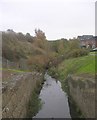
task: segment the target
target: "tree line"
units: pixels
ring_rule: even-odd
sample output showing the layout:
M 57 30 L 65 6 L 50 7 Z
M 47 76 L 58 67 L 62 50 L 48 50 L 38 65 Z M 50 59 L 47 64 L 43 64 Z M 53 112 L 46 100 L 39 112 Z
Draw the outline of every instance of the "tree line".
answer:
M 14 61 L 19 62 L 20 58 L 28 60 L 27 61 L 27 65 L 29 65 L 31 69 L 41 70 L 45 68 L 46 68 L 47 64 L 49 66 L 56 65 L 64 59 L 68 59 L 72 57 L 77 57 L 85 55 L 89 54 L 88 53 L 88 49 L 81 49 L 80 45 L 80 41 L 77 39 L 76 38 L 68 40 L 63 38 L 62 38 L 58 40 L 52 41 L 48 41 L 46 37 L 45 32 L 39 29 L 35 29 L 35 35 L 33 36 L 30 35 L 30 33 L 26 33 L 25 35 L 22 33 L 21 32 L 17 33 L 10 29 L 8 29 L 5 33 L 3 30 L 2 35 L 2 57 L 11 61 Z

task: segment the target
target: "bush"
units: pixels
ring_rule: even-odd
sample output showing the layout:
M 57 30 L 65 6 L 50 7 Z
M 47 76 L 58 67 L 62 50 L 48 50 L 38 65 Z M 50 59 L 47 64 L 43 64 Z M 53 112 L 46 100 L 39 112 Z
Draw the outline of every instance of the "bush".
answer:
M 55 78 L 58 78 L 58 73 L 57 68 L 53 66 L 53 67 L 50 68 L 49 71 L 48 71 L 51 76 Z
M 85 49 L 75 49 L 73 50 L 68 52 L 67 58 L 76 57 L 78 57 L 88 55 L 89 51 Z

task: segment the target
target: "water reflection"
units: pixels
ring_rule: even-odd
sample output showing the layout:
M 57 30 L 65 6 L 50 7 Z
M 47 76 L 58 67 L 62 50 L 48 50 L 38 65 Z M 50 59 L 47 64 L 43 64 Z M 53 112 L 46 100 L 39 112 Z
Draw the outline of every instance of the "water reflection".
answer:
M 64 93 L 61 87 L 61 83 L 58 81 L 57 81 L 49 76 L 46 72 L 45 77 L 46 80 L 40 93 L 40 94 L 39 98 L 41 99 L 43 104 L 42 108 L 36 115 L 36 116 L 33 117 L 35 118 L 69 118 L 71 117 L 70 114 L 68 102 L 68 99 L 66 93 Z

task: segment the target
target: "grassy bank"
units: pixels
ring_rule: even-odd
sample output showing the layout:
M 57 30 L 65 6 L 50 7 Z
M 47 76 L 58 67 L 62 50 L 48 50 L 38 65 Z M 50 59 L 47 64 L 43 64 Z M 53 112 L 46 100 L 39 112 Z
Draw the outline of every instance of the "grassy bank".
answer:
M 62 80 L 66 79 L 69 74 L 71 74 L 79 76 L 88 76 L 86 77 L 94 76 L 97 71 L 95 66 L 95 62 L 96 60 L 94 55 L 90 55 L 82 57 L 68 59 L 63 61 L 61 64 L 59 64 L 57 68 L 54 68 L 54 67 L 50 69 L 50 74 L 54 74 L 54 76 Z
M 56 67 L 53 67 L 49 69 L 49 74 L 53 77 L 60 80 L 62 84 L 62 87 L 64 91 L 68 92 L 68 81 L 67 77 L 70 75 L 81 77 L 86 78 L 90 78 L 92 77 L 94 81 L 95 79 L 94 80 L 95 76 L 95 72 L 97 75 L 97 68 L 96 70 L 97 66 L 96 68 L 97 63 L 96 65 L 97 55 L 96 57 L 93 55 L 87 55 L 89 56 L 85 56 L 76 58 L 72 58 L 64 60 L 63 62 Z
M 31 96 L 29 102 L 27 106 L 27 118 L 31 118 L 35 116 L 41 108 L 42 107 L 42 103 L 40 98 L 39 97 L 40 92 L 43 84 L 44 82 L 44 80 L 42 80 L 41 84 L 39 81 L 37 84 L 34 90 L 32 91 Z
M 51 76 L 55 77 L 55 78 L 60 80 L 62 84 L 62 89 L 66 92 L 67 92 L 69 99 L 70 105 L 72 109 L 70 110 L 71 112 L 71 114 L 73 114 L 72 118 L 73 117 L 77 116 L 76 115 L 75 113 L 78 113 L 77 117 L 82 118 L 84 117 L 82 112 L 80 110 L 76 103 L 73 99 L 69 93 L 68 82 L 68 76 L 71 75 L 80 77 L 85 78 L 94 78 L 91 80 L 96 80 L 94 79 L 95 77 L 95 73 L 97 73 L 96 65 L 97 55 L 95 58 L 95 55 L 90 55 L 89 53 L 89 55 L 81 57 L 66 59 L 60 64 L 56 67 L 54 67 L 50 68 L 49 73 Z M 73 112 L 71 111 L 76 111 L 74 114 L 74 112 L 72 113 Z M 87 79 L 83 79 L 81 80 L 85 80 Z
M 28 104 L 27 109 L 27 118 L 31 118 L 34 117 L 39 110 L 40 108 L 41 110 L 42 102 L 41 104 L 41 99 L 39 99 L 39 95 L 38 94 L 40 93 L 36 93 L 40 91 L 40 88 L 37 88 L 37 90 L 34 90 L 31 95 L 31 97 Z

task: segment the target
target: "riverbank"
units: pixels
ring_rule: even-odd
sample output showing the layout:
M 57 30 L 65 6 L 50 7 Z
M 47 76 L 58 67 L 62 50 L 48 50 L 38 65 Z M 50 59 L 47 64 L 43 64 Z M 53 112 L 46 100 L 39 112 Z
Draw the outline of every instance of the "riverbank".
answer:
M 50 68 L 49 73 L 54 77 L 60 80 L 61 81 L 63 90 L 68 92 L 74 101 L 77 106 L 82 113 L 83 114 L 82 117 L 84 116 L 86 118 L 95 118 L 95 72 L 97 73 L 96 69 L 95 68 L 95 56 L 88 55 L 88 56 L 81 57 L 69 59 L 65 60 L 55 68 L 55 67 Z
M 40 98 L 39 97 L 40 92 L 43 86 L 45 80 L 44 79 L 43 77 L 42 81 L 38 82 L 37 85 L 32 92 L 30 96 L 30 97 L 27 108 L 27 113 L 26 118 L 31 118 L 36 115 L 41 108 L 42 107 L 42 103 Z
M 2 117 L 5 118 L 25 118 L 27 117 L 28 109 L 28 105 L 32 95 L 32 92 L 33 94 L 38 87 L 39 89 L 39 85 L 40 87 L 43 81 L 44 74 L 43 73 L 35 72 L 36 71 L 30 72 L 18 71 L 18 72 L 15 70 L 10 71 L 6 69 L 7 70 L 3 71 L 2 82 L 3 82 L 2 95 Z M 34 109 L 33 107 L 32 109 Z

